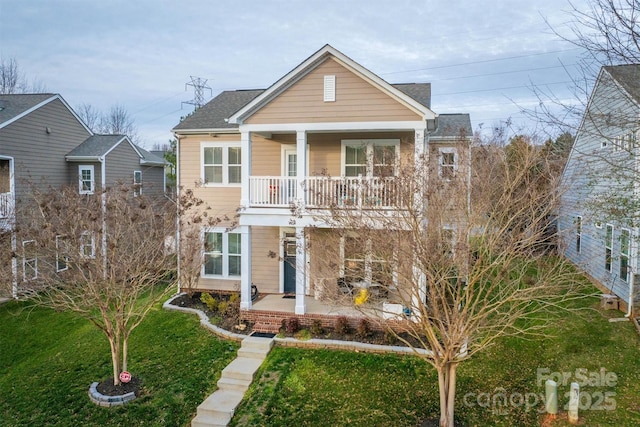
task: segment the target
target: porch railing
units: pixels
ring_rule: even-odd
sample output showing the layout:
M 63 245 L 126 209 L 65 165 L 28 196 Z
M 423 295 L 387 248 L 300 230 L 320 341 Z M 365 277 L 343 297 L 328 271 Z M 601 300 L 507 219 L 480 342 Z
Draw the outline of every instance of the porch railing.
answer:
M 5 219 L 9 218 L 13 216 L 13 193 L 0 193 L 0 219 Z
M 399 198 L 396 180 L 392 177 L 332 177 L 315 176 L 304 179 L 305 206 L 309 208 L 326 208 L 330 207 L 359 208 L 394 208 L 399 206 Z M 298 197 L 300 191 L 296 177 L 258 176 L 251 176 L 250 181 L 250 205 L 266 207 L 287 207 L 303 198 Z

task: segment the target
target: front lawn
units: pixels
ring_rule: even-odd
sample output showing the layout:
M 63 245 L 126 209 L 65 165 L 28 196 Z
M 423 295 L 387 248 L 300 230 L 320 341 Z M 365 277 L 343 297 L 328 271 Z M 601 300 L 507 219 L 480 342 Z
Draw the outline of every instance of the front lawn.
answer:
M 126 406 L 113 408 L 101 408 L 90 402 L 87 393 L 91 383 L 112 376 L 110 353 L 107 338 L 87 321 L 68 314 L 40 308 L 28 309 L 25 304 L 12 302 L 0 306 L 0 426 L 117 426 L 154 425 L 183 426 L 188 425 L 198 406 L 215 388 L 221 371 L 236 355 L 237 345 L 217 338 L 199 326 L 198 318 L 192 315 L 166 311 L 157 306 L 133 333 L 130 342 L 129 370 L 142 380 L 142 396 Z
M 570 381 L 586 381 L 593 385 L 581 387 L 583 410 L 579 413 L 584 426 L 638 426 L 640 422 L 640 361 L 638 355 L 638 335 L 632 322 L 609 322 L 608 317 L 623 317 L 621 311 L 599 311 L 597 299 L 590 298 L 578 303 L 587 309 L 579 315 L 567 313 L 549 330 L 549 336 L 534 340 L 506 338 L 483 353 L 462 364 L 459 369 L 456 402 L 456 420 L 467 426 L 569 426 L 564 409 L 556 420 L 549 420 L 540 413 L 544 403 L 544 382 L 549 377 L 567 380 L 558 390 L 560 409 L 566 404 Z M 231 425 L 291 426 L 416 426 L 421 420 L 439 417 L 437 377 L 434 369 L 413 356 L 377 355 L 336 351 L 275 348 L 263 365 L 242 404 L 237 409 Z M 603 384 L 602 378 L 613 378 L 610 373 L 616 374 L 615 384 Z

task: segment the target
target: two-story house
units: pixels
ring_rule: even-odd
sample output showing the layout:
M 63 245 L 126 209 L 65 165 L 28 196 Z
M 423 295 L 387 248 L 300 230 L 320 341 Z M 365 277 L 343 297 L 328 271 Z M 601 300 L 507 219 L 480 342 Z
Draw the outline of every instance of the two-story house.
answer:
M 30 243 L 17 241 L 14 231 L 20 224 L 21 202 L 29 198 L 33 189 L 45 190 L 66 185 L 77 185 L 80 193 L 91 194 L 97 189 L 103 189 L 120 181 L 134 184 L 138 192 L 163 194 L 164 190 L 164 160 L 133 144 L 128 137 L 121 135 L 94 135 L 62 97 L 57 94 L 17 94 L 13 95 L 0 95 L 0 234 L 4 235 L 0 240 L 0 268 L 12 270 L 12 274 L 0 277 L 13 277 L 13 284 L 2 283 L 2 293 L 16 295 L 18 283 L 38 276 L 37 260 L 18 258 L 19 248 Z
M 228 229 L 231 222 L 201 230 L 204 241 L 204 264 L 198 286 L 199 290 L 241 290 L 241 307 L 246 319 L 253 306 L 251 296 L 253 283 L 260 293 L 279 296 L 270 305 L 260 300 L 260 310 L 285 311 L 299 315 L 308 314 L 314 292 L 313 269 L 323 254 L 314 249 L 313 241 L 325 226 L 317 217 L 318 212 L 330 205 L 362 210 L 375 201 L 376 209 L 395 209 L 397 205 L 393 199 L 392 182 L 400 158 L 418 158 L 429 152 L 443 175 L 455 169 L 469 148 L 468 139 L 472 134 L 469 116 L 465 114 L 436 114 L 431 108 L 431 84 L 391 84 L 327 44 L 266 89 L 224 91 L 172 129 L 178 140 L 178 183 L 183 188 L 190 188 L 210 206 L 214 215 L 238 215 L 236 228 Z M 339 265 L 350 259 L 349 248 L 343 241 L 335 264 Z
M 606 66 L 601 69 L 589 100 L 562 177 L 561 202 L 558 220 L 558 230 L 563 243 L 562 248 L 566 257 L 586 272 L 605 291 L 619 297 L 626 305 L 630 316 L 634 305 L 634 283 L 638 276 L 638 250 L 637 246 L 640 193 L 640 164 L 638 160 L 638 135 L 640 119 L 640 64 Z

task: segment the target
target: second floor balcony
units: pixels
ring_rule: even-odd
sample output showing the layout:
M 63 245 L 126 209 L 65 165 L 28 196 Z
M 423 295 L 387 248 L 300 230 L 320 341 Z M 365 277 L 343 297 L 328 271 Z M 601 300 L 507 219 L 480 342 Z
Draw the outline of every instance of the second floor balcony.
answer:
M 325 209 L 333 207 L 344 208 L 369 208 L 392 209 L 397 208 L 400 202 L 396 179 L 392 177 L 339 177 L 313 176 L 305 177 L 301 185 L 296 177 L 274 176 L 250 176 L 249 207 L 290 207 L 294 205 L 299 205 L 309 208 Z

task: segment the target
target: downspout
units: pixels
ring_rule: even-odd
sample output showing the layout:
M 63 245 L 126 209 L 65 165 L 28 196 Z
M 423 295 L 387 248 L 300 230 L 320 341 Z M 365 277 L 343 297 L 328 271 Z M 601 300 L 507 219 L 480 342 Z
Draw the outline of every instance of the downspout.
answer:
M 177 276 L 177 287 L 176 294 L 180 294 L 181 284 L 181 262 L 180 239 L 180 166 L 180 141 L 181 137 L 175 133 L 176 141 L 176 177 L 175 181 L 176 189 L 176 223 L 175 244 L 177 259 L 177 268 L 176 272 Z
M 107 243 L 106 220 L 106 160 L 104 156 L 102 156 L 98 159 L 101 163 L 101 185 L 102 191 L 101 195 L 102 211 L 102 246 L 103 268 L 103 277 L 106 281 L 107 275 Z

